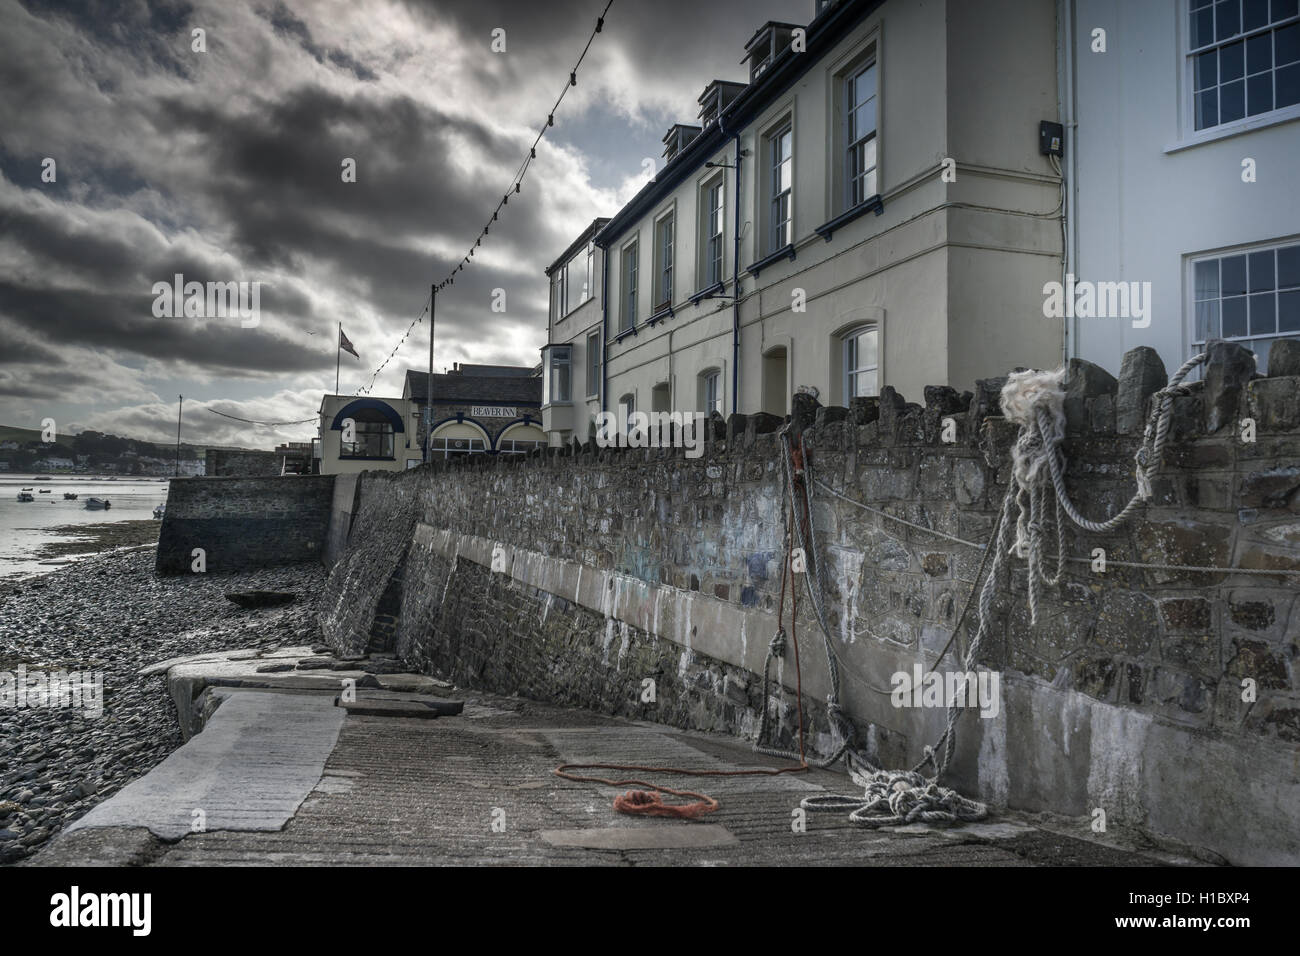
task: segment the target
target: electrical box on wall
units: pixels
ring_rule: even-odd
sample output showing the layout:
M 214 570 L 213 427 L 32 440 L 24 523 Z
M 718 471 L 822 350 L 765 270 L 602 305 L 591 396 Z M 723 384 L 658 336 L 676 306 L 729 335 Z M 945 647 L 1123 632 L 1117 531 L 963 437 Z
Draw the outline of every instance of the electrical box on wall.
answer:
M 1063 128 L 1062 124 L 1041 120 L 1039 128 L 1039 138 L 1040 154 L 1045 155 L 1063 156 Z

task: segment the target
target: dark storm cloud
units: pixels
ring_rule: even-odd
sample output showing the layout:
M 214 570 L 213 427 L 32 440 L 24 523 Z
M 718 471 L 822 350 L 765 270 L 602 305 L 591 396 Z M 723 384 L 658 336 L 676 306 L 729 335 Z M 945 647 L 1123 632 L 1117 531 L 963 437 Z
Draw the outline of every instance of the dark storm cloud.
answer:
M 321 352 L 330 345 L 304 335 L 302 342 L 294 343 L 260 328 L 241 328 L 238 318 L 156 318 L 152 316 L 153 293 L 135 295 L 77 290 L 33 290 L 0 281 L 0 298 L 12 304 L 11 312 L 30 330 L 41 332 L 49 341 L 128 351 L 142 357 L 175 362 L 187 362 L 217 373 L 286 373 L 321 370 L 332 364 L 333 351 Z M 263 289 L 263 298 L 269 297 L 270 290 Z M 272 311 L 264 303 L 263 312 Z
M 145 377 L 292 383 L 248 417 L 292 417 L 331 377 L 333 327 L 342 321 L 364 356 L 353 373 L 368 378 L 419 310 L 431 284 L 455 268 L 506 189 L 604 3 L 380 2 L 327 7 L 277 0 L 238 3 L 100 0 L 74 4 L 0 0 L 0 325 L 19 336 L 4 355 L 0 395 L 46 399 L 113 378 L 104 396 L 145 421 L 156 413 Z M 534 363 L 545 335 L 547 287 L 542 271 L 593 216 L 615 213 L 629 127 L 593 130 L 582 122 L 596 104 L 603 123 L 630 122 L 658 137 L 658 123 L 693 118 L 697 93 L 715 75 L 740 78 L 743 42 L 764 18 L 792 18 L 785 0 L 709 4 L 618 0 L 556 122 L 569 138 L 547 136 L 520 194 L 514 193 L 473 262 L 437 304 L 439 365 L 458 359 Z M 242 330 L 237 321 L 155 318 L 151 286 L 177 273 L 189 281 L 262 281 L 262 327 Z M 381 381 L 400 385 L 400 367 L 423 365 L 424 353 L 408 344 Z M 509 55 L 488 52 L 493 27 L 507 29 Z M 41 160 L 58 159 L 58 182 L 41 182 Z M 190 30 L 205 28 L 209 53 L 192 52 Z M 584 157 L 614 185 L 593 189 Z M 357 182 L 341 181 L 343 158 L 357 160 Z M 507 312 L 491 312 L 494 290 L 506 290 Z

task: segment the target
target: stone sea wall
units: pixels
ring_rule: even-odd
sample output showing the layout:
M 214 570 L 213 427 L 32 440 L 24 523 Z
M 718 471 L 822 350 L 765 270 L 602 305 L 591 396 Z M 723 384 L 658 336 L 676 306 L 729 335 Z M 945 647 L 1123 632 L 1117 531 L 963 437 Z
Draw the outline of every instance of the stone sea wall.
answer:
M 1279 342 L 1264 377 L 1248 351 L 1218 342 L 1202 379 L 1175 401 L 1165 468 L 1148 503 L 1112 535 L 1091 535 L 1066 526 L 1068 565 L 1059 586 L 1045 588 L 1038 623 L 1029 623 L 1025 562 L 1012 559 L 999 580 L 981 665 L 1001 677 L 994 713 L 964 713 L 947 782 L 995 804 L 1074 817 L 1085 831 L 1099 808 L 1110 820 L 1203 848 L 1233 862 L 1300 863 L 1299 576 L 1182 571 L 1178 565 L 1300 572 L 1300 345 Z M 830 687 L 825 655 L 802 576 L 797 590 L 800 675 L 796 676 L 793 644 L 772 669 L 781 686 L 763 698 L 761 672 L 781 601 L 782 471 L 777 417 L 760 414 L 713 421 L 704 456 L 688 460 L 680 450 L 569 448 L 518 458 L 476 456 L 398 473 L 362 475 L 347 529 L 331 528 L 335 561 L 320 609 L 326 640 L 342 653 L 388 647 L 415 665 L 467 684 L 673 724 L 754 736 L 765 707 L 788 745 L 798 725 L 792 690 L 801 677 L 810 745 L 824 752 L 830 745 L 824 705 Z M 987 541 L 1008 483 L 1013 427 L 999 416 L 1000 379 L 989 379 L 972 394 L 934 386 L 917 405 L 892 391 L 836 409 L 797 395 L 791 426 L 808 446 L 829 630 L 841 671 L 840 700 L 879 764 L 910 767 L 943 730 L 942 707 L 896 707 L 890 695 L 892 676 L 918 667 L 952 671 L 975 626 L 971 619 L 942 659 L 984 552 L 881 516 L 868 508 L 980 545 Z M 1133 493 L 1133 459 L 1151 396 L 1167 379 L 1155 353 L 1139 349 L 1128 355 L 1118 378 L 1084 361 L 1071 362 L 1067 384 L 1067 489 L 1083 515 L 1104 519 Z
M 215 477 L 171 480 L 157 551 L 156 568 L 162 574 L 192 573 L 194 548 L 202 549 L 207 571 L 239 571 L 320 560 L 328 537 L 334 481 L 333 476 L 246 477 Z

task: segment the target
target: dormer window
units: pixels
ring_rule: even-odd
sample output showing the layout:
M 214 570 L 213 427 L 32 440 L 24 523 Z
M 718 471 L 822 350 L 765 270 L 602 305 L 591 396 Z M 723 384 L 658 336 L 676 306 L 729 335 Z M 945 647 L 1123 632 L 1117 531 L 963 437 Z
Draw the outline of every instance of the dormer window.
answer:
M 681 124 L 674 124 L 663 138 L 665 146 L 663 154 L 666 163 L 670 162 L 696 138 L 701 131 L 700 127 Z
M 703 129 L 707 129 L 711 124 L 717 121 L 722 111 L 746 88 L 747 84 L 716 80 L 706 88 L 697 101 L 700 105 L 699 116 L 700 124 Z
M 790 47 L 793 31 L 799 27 L 795 24 L 781 23 L 770 21 L 758 30 L 746 46 L 745 60 L 750 63 L 750 82 L 754 83 L 775 61 L 782 53 Z

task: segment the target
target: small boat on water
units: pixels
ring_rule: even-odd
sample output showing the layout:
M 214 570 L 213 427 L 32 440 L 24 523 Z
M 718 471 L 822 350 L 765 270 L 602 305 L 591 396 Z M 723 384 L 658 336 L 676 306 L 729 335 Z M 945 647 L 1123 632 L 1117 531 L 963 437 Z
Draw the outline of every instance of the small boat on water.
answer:
M 165 505 L 159 504 L 153 511 L 153 517 L 156 519 L 163 519 L 165 512 Z
M 38 493 L 41 494 L 49 494 L 51 493 L 51 489 L 40 489 Z
M 33 490 L 33 486 L 28 486 L 20 489 L 20 491 L 28 492 Z
M 78 494 L 70 492 L 65 492 L 63 496 L 65 500 L 78 500 Z
M 35 500 L 35 497 L 31 494 L 25 491 L 20 491 L 17 496 L 17 500 L 20 502 L 31 502 Z
M 86 500 L 85 508 L 92 509 L 107 509 L 111 507 L 110 499 L 105 498 L 91 497 Z

